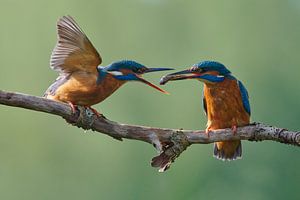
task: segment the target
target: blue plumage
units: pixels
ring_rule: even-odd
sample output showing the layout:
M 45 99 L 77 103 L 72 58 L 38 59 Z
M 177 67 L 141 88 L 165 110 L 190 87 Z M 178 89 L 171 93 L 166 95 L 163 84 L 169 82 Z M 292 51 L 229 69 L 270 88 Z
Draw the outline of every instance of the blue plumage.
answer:
M 192 66 L 200 68 L 204 71 L 217 71 L 221 74 L 219 75 L 223 75 L 227 78 L 232 79 L 237 79 L 233 76 L 232 76 L 230 71 L 222 64 L 218 62 L 214 61 L 204 61 L 194 65 Z M 241 81 L 238 81 L 239 88 L 241 93 L 243 105 L 246 111 L 250 116 L 251 112 L 250 106 L 248 93 L 245 87 L 242 83 Z M 211 82 L 220 82 L 224 80 L 224 77 L 222 80 L 220 77 L 203 75 L 202 76 L 201 78 L 207 80 Z
M 142 75 L 146 73 L 162 71 L 169 70 L 174 70 L 171 68 L 149 68 L 132 60 L 121 60 L 123 61 L 114 62 L 111 64 L 105 67 L 101 66 L 97 66 L 98 75 L 96 83 L 99 85 L 103 82 L 108 75 L 114 78 L 115 81 L 122 81 L 122 84 L 127 81 L 139 81 L 148 85 L 163 93 L 169 94 L 167 92 L 148 81 L 142 78 Z
M 224 66 L 224 65 L 218 62 L 214 61 L 203 61 L 199 63 L 193 65 L 193 67 L 197 67 L 200 68 L 205 71 L 217 71 L 221 74 L 219 75 L 224 75 L 232 73 Z
M 139 80 L 139 79 L 136 75 L 132 74 L 129 74 L 125 75 L 115 75 L 114 77 L 119 80 L 124 81 L 128 81 Z
M 193 65 L 193 67 L 197 67 L 202 69 L 204 72 L 207 71 L 217 71 L 221 74 L 219 75 L 224 75 L 225 77 L 230 79 L 233 80 L 237 80 L 242 99 L 243 105 L 244 108 L 249 115 L 251 114 L 251 111 L 250 106 L 248 93 L 245 87 L 242 83 L 242 82 L 236 79 L 226 67 L 222 64 L 218 62 L 214 61 L 203 61 L 201 62 Z M 215 76 L 207 74 L 199 76 L 199 78 L 206 80 L 210 82 L 221 82 L 225 79 L 224 78 L 223 76 Z M 207 111 L 205 98 L 203 96 L 203 106 L 206 114 Z
M 199 79 L 201 79 L 205 80 L 209 82 L 213 82 L 215 83 L 224 81 L 225 77 L 223 76 L 217 76 L 206 74 L 202 75 L 201 76 L 200 74 Z
M 131 60 L 124 60 L 120 61 L 114 62 L 109 65 L 105 67 L 101 66 L 98 66 L 97 69 L 99 74 L 97 80 L 97 84 L 99 84 L 102 82 L 109 71 L 119 71 L 122 69 L 126 69 L 134 71 L 138 71 L 140 69 L 144 69 L 145 67 L 144 65 L 140 64 L 135 61 Z M 130 74 L 126 75 L 118 75 L 114 76 L 116 79 L 124 81 L 129 80 L 137 80 L 136 76 L 133 75 L 133 74 Z
M 204 82 L 205 84 L 203 92 L 203 98 L 202 98 L 204 110 L 207 116 L 207 127 L 205 132 L 209 135 L 209 131 L 226 128 L 231 128 L 234 135 L 237 131 L 237 127 L 249 124 L 250 120 L 250 106 L 248 93 L 242 82 L 236 79 L 224 65 L 218 62 L 212 61 L 205 61 L 194 65 L 188 69 L 169 74 L 163 77 L 160 83 L 164 84 L 170 81 L 184 80 L 195 79 Z M 242 153 L 241 142 L 240 140 L 232 140 L 230 141 L 220 141 L 215 143 L 214 148 L 214 157 L 224 160 L 234 160 L 241 157 Z
M 135 68 L 136 69 L 141 69 L 146 67 L 141 64 L 137 63 L 136 61 L 130 60 L 121 60 L 123 61 L 114 62 L 110 64 L 107 68 L 108 71 L 117 71 L 121 69 L 131 69 Z
M 241 81 L 238 81 L 239 88 L 241 93 L 243 105 L 246 111 L 250 116 L 251 112 L 250 106 L 248 93 L 246 89 L 242 83 Z
M 106 75 L 107 75 L 107 71 L 106 67 L 100 66 L 97 67 L 98 75 L 96 83 L 99 84 L 104 80 Z

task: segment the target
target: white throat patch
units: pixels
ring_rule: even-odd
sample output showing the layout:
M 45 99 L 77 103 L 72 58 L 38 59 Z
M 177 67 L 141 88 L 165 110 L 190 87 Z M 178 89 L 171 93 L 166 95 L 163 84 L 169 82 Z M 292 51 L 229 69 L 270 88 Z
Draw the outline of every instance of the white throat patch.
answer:
M 107 72 L 113 75 L 118 76 L 124 75 L 123 74 L 123 73 L 119 71 L 109 71 Z

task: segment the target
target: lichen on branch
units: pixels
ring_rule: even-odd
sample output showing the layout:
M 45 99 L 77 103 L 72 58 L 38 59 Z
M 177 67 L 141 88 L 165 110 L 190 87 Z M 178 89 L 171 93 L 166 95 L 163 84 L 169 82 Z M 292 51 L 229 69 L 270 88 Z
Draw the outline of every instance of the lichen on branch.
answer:
M 169 168 L 171 163 L 189 146 L 193 144 L 206 144 L 220 141 L 237 140 L 262 141 L 267 140 L 298 146 L 300 146 L 300 131 L 290 131 L 261 123 L 253 123 L 247 126 L 239 127 L 236 134 L 232 134 L 232 129 L 222 129 L 211 131 L 208 137 L 204 130 L 199 130 L 195 131 L 191 130 L 182 130 L 166 128 L 147 127 L 145 126 L 130 125 L 118 123 L 105 118 L 104 116 L 100 117 L 95 116 L 91 110 L 79 106 L 78 112 L 73 113 L 69 105 L 40 97 L 20 93 L 1 91 L 0 89 L 0 104 L 10 106 L 23 108 L 47 113 L 60 116 L 70 123 L 86 130 L 90 129 L 107 135 L 119 140 L 128 139 L 139 140 L 153 145 L 158 150 L 160 154 L 152 159 L 152 167 L 159 167 L 159 171 L 164 171 Z

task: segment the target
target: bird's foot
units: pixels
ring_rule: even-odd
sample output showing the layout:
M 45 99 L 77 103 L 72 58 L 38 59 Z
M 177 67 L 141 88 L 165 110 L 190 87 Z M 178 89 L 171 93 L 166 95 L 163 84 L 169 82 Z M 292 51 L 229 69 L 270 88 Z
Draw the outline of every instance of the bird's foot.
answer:
M 76 112 L 77 105 L 73 104 L 72 102 L 68 102 L 68 103 L 70 106 L 72 110 L 72 114 L 75 114 Z
M 233 133 L 234 136 L 237 132 L 237 126 L 235 125 L 234 124 L 231 128 Z
M 71 102 L 68 102 L 69 106 L 70 105 L 72 113 L 70 117 L 67 120 L 65 117 L 65 119 L 69 124 L 77 126 L 82 128 L 85 130 L 91 129 L 94 122 L 101 116 L 105 118 L 105 117 L 94 109 L 89 106 L 84 106 L 76 105 Z
M 74 104 L 71 102 L 66 102 L 70 105 L 71 109 L 71 114 L 72 114 L 70 118 L 71 119 L 64 119 L 70 124 L 74 124 L 76 123 L 79 116 L 79 111 L 78 106 Z
M 91 109 L 87 109 L 87 107 L 85 106 L 81 106 L 77 105 L 77 108 L 76 113 L 71 116 L 71 120 L 67 120 L 67 122 L 69 122 L 71 124 L 84 129 L 85 131 L 91 129 L 93 125 L 93 124 L 98 118 Z
M 210 127 L 208 127 L 205 129 L 205 133 L 209 139 L 210 135 L 209 133 L 210 131 Z

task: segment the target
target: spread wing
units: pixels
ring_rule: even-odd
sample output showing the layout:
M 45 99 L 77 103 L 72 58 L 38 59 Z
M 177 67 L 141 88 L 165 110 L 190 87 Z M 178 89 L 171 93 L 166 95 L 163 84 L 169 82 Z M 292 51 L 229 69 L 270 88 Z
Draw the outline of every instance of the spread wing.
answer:
M 87 37 L 78 25 L 71 16 L 64 16 L 57 21 L 58 41 L 52 53 L 50 63 L 51 68 L 62 73 L 70 73 L 76 71 L 84 71 L 94 73 L 96 73 L 96 67 L 101 64 L 102 59 L 97 51 L 93 46 Z
M 244 86 L 241 81 L 238 81 L 239 90 L 240 90 L 242 98 L 242 100 L 244 108 L 249 115 L 251 115 L 251 111 L 250 106 L 248 93 L 245 87 Z

